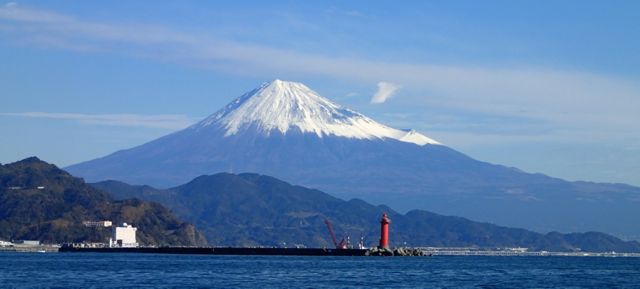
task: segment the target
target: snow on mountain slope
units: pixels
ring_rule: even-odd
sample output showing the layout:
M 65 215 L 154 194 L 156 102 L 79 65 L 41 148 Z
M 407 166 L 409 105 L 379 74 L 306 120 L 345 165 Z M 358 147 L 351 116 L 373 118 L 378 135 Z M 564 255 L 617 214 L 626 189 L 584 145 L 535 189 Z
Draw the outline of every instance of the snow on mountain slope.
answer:
M 342 137 L 361 139 L 376 139 L 390 138 L 419 145 L 434 144 L 440 143 L 413 130 L 408 132 L 392 128 L 381 124 L 359 113 L 340 106 L 319 95 L 302 83 L 274 80 L 236 99 L 220 110 L 190 128 L 197 130 L 214 125 L 222 128 L 226 131 L 225 136 L 233 135 L 249 127 L 256 127 L 261 134 L 268 135 L 274 131 L 284 134 L 291 130 L 297 130 L 304 133 L 312 133 L 320 137 L 332 135 Z

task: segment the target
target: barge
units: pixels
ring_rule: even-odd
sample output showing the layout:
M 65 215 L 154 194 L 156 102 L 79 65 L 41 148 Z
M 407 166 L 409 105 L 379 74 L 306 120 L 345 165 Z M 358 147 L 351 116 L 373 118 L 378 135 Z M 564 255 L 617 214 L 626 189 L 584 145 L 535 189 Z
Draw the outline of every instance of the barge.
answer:
M 302 256 L 364 256 L 368 255 L 369 250 L 363 249 L 339 249 L 317 248 L 268 248 L 258 247 L 254 248 L 248 247 L 80 247 L 69 244 L 65 244 L 59 248 L 59 252 L 81 252 L 104 253 L 140 253 L 163 254 L 189 254 L 212 255 L 279 255 Z

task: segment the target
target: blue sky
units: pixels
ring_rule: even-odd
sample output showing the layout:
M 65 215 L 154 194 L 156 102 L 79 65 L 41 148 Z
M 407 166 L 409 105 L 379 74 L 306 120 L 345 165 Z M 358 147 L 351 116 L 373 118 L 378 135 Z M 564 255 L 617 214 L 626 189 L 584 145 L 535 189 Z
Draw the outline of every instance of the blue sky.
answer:
M 397 128 L 413 128 L 477 159 L 570 179 L 640 184 L 640 26 L 638 1 L 243 1 L 18 1 L 0 3 L 0 151 L 0 162 L 10 162 L 33 155 L 64 166 L 128 148 L 176 130 L 210 114 L 234 98 L 266 81 L 277 78 L 303 82 L 324 96 Z

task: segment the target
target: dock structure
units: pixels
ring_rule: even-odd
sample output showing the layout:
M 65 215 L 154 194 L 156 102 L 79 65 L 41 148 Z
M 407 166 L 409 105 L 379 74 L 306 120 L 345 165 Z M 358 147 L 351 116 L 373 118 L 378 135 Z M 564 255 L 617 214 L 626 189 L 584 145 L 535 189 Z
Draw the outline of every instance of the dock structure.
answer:
M 309 256 L 366 256 L 367 250 L 359 249 L 338 249 L 316 248 L 269 248 L 257 247 L 253 248 L 249 247 L 135 247 L 86 247 L 74 246 L 70 244 L 65 244 L 60 248 L 59 252 L 82 252 L 105 253 L 141 253 L 164 254 L 188 254 L 211 255 L 272 255 Z

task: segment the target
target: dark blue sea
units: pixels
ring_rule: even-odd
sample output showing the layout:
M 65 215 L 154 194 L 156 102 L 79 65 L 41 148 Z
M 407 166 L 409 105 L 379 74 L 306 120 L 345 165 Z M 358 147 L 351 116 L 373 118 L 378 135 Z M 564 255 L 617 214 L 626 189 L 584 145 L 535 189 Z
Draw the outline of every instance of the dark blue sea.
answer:
M 391 257 L 304 257 L 282 256 L 230 256 L 75 253 L 0 253 L 0 288 L 118 288 L 125 287 L 148 288 L 406 288 L 640 288 L 640 258 L 570 257 L 483 257 L 479 256 Z

